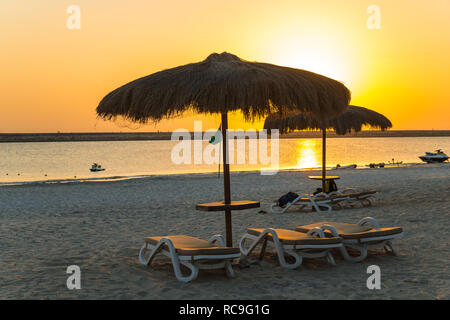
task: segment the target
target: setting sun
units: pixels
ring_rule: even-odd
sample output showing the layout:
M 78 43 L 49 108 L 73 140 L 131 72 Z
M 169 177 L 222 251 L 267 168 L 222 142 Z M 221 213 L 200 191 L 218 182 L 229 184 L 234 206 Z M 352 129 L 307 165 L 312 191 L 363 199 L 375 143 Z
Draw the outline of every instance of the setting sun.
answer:
M 345 82 L 350 80 L 351 58 L 344 55 L 338 43 L 331 42 L 329 38 L 323 37 L 320 35 L 308 35 L 288 34 L 276 44 L 277 51 L 273 53 L 273 63 L 281 65 L 315 72 L 340 81 Z

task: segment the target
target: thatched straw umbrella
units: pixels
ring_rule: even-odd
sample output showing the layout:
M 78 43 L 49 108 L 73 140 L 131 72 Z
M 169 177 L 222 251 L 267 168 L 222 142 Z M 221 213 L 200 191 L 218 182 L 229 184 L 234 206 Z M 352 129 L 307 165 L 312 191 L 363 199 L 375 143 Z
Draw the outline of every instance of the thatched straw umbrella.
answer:
M 322 130 L 322 190 L 325 191 L 326 161 L 326 129 L 334 129 L 338 135 L 344 135 L 352 131 L 359 132 L 364 125 L 383 130 L 393 127 L 391 121 L 383 115 L 367 108 L 354 106 L 349 106 L 348 110 L 336 117 L 329 120 L 323 121 L 305 113 L 294 113 L 286 114 L 283 118 L 278 114 L 273 114 L 268 116 L 265 121 L 264 129 L 278 129 L 283 133 L 298 130 Z
M 308 71 L 262 63 L 245 61 L 234 55 L 225 52 L 221 54 L 212 54 L 204 61 L 161 71 L 131 82 L 113 91 L 104 97 L 97 108 L 98 115 L 105 119 L 113 119 L 117 116 L 136 122 L 145 123 L 149 121 L 155 121 L 180 115 L 187 111 L 209 114 L 218 113 L 222 115 L 223 155 L 227 160 L 227 112 L 240 110 L 246 120 L 255 120 L 274 112 L 283 114 L 289 111 L 310 113 L 323 121 L 338 115 L 347 109 L 350 98 L 350 91 L 340 82 Z M 229 164 L 224 160 L 224 185 L 227 246 L 231 246 L 231 205 Z

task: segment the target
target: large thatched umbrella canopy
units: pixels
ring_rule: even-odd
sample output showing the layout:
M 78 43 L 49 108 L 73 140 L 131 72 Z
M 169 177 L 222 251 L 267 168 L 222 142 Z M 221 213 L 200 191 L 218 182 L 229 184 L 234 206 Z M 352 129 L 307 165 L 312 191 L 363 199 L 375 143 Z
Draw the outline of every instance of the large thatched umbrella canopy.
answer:
M 180 115 L 187 111 L 210 114 L 217 113 L 222 115 L 223 156 L 227 159 L 227 112 L 241 110 L 246 120 L 254 120 L 274 113 L 283 114 L 290 111 L 310 113 L 319 119 L 325 120 L 338 115 L 347 109 L 350 98 L 350 91 L 340 82 L 308 71 L 262 63 L 245 61 L 234 55 L 225 52 L 221 54 L 211 54 L 206 60 L 161 71 L 128 83 L 105 96 L 97 107 L 97 114 L 104 119 L 113 119 L 119 116 L 131 121 L 144 123 Z M 227 245 L 231 245 L 231 205 L 229 165 L 225 160 L 224 167 L 224 175 L 225 211 L 227 231 Z
M 322 190 L 325 191 L 326 161 L 326 129 L 334 129 L 338 135 L 343 135 L 352 131 L 359 132 L 363 126 L 368 126 L 372 128 L 384 130 L 392 127 L 391 121 L 383 115 L 367 108 L 355 106 L 349 106 L 348 110 L 336 117 L 324 121 L 315 117 L 310 114 L 300 113 L 293 113 L 291 112 L 283 117 L 278 114 L 271 114 L 265 119 L 264 129 L 278 129 L 283 133 L 298 130 L 322 130 Z
M 97 108 L 97 113 L 102 117 L 108 119 L 118 116 L 134 121 L 144 123 L 150 120 L 158 120 L 181 114 L 189 109 L 200 113 L 226 113 L 230 111 L 240 110 L 246 119 L 254 119 L 263 117 L 273 112 L 283 113 L 287 111 L 310 112 L 320 119 L 326 119 L 336 116 L 346 110 L 350 99 L 350 92 L 342 83 L 312 72 L 264 63 L 245 61 L 234 55 L 225 52 L 221 54 L 212 54 L 204 61 L 161 71 L 131 82 L 113 91 L 104 97 Z
M 278 114 L 271 114 L 266 118 L 264 126 L 265 129 L 278 129 L 283 133 L 298 130 L 322 130 L 323 128 L 335 130 L 337 134 L 344 135 L 353 131 L 357 132 L 361 131 L 363 126 L 368 126 L 375 129 L 385 130 L 392 127 L 392 123 L 388 118 L 381 114 L 372 110 L 362 107 L 354 106 L 350 106 L 345 112 L 338 116 L 323 122 L 316 118 L 308 114 L 302 113 L 292 113 L 281 116 Z

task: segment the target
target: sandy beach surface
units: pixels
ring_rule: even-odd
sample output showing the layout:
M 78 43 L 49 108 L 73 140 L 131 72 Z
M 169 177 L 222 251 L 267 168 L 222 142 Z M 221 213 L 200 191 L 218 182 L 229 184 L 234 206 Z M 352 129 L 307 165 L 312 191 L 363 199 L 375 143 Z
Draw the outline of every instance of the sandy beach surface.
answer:
M 280 267 L 274 255 L 270 253 L 265 259 L 242 269 L 235 265 L 236 278 L 228 279 L 222 270 L 201 271 L 197 279 L 188 284 L 179 282 L 175 277 L 169 259 L 161 256 L 155 260 L 152 269 L 139 264 L 138 251 L 146 236 L 155 235 L 185 234 L 207 239 L 212 235 L 224 233 L 224 214 L 195 211 L 196 203 L 223 200 L 223 182 L 216 175 L 206 174 L 165 176 L 113 182 L 94 182 L 0 187 L 0 299 L 450 299 L 449 245 L 450 241 L 448 225 L 450 214 L 450 164 L 435 164 L 395 168 L 332 171 L 342 176 L 337 186 L 379 190 L 378 199 L 373 207 L 324 212 L 290 212 L 280 215 L 270 213 L 269 204 L 286 192 L 309 193 L 321 184 L 307 179 L 311 172 L 281 172 L 273 176 L 262 176 L 259 172 L 233 173 L 231 179 L 232 199 L 237 200 L 261 200 L 261 208 L 233 213 L 233 234 L 235 246 L 247 227 L 269 227 L 292 228 L 299 225 L 326 220 L 331 221 L 356 222 L 367 215 L 376 218 L 382 226 L 400 226 L 404 228 L 405 237 L 394 242 L 399 255 L 372 254 L 363 262 L 354 264 L 345 262 L 339 254 L 335 254 L 337 266 L 331 266 L 323 258 L 306 260 L 297 270 L 287 270 Z M 381 267 L 381 290 L 370 290 L 366 288 L 367 268 L 370 264 Z M 66 268 L 70 265 L 78 265 L 81 269 L 81 290 L 68 290 Z

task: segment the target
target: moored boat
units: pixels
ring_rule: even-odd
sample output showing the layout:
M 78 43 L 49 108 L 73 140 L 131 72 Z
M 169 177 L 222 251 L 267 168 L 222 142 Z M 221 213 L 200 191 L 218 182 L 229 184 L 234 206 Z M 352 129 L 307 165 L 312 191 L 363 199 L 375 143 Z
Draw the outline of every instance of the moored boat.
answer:
M 90 169 L 91 172 L 104 171 L 105 169 L 106 168 L 102 168 L 102 166 L 96 163 L 94 163 Z
M 426 154 L 422 156 L 419 156 L 419 158 L 423 161 L 427 163 L 441 163 L 448 160 L 450 158 L 441 150 L 439 149 L 434 152 L 435 153 L 430 152 L 426 152 Z

